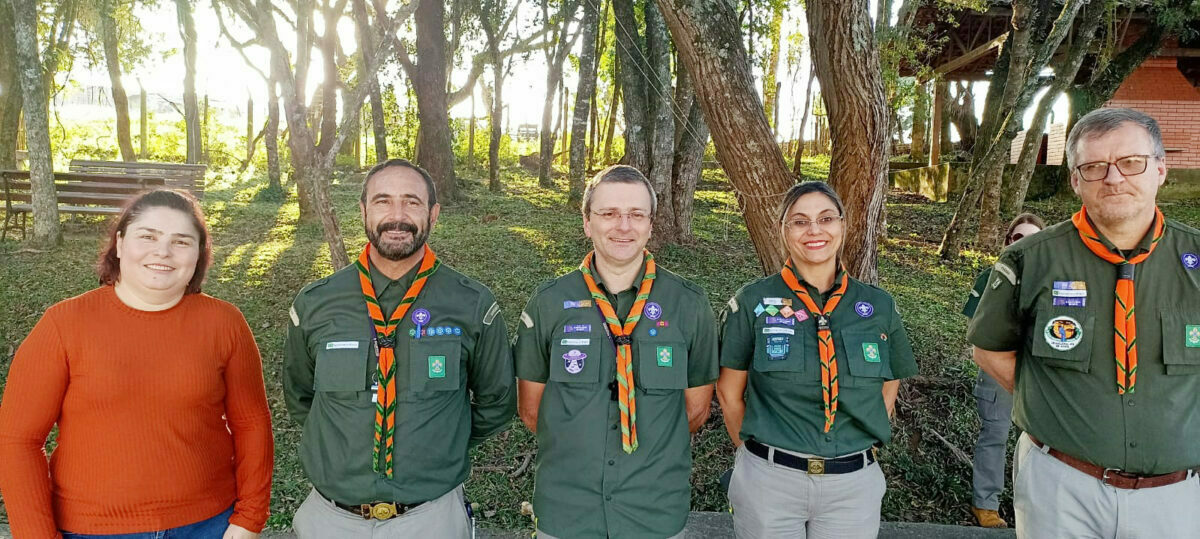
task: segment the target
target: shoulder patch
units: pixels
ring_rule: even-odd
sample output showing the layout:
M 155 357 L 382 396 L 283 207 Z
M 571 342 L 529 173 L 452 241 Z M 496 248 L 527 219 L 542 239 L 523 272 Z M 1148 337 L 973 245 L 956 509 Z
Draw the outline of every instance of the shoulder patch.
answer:
M 500 308 L 497 302 L 493 302 L 493 303 L 483 318 L 484 325 L 491 325 L 495 318 L 500 312 Z
M 295 308 L 294 303 L 289 309 L 289 315 L 293 326 L 299 327 L 300 321 L 298 314 Z
M 1017 286 L 1017 277 L 1015 271 L 1008 265 L 1002 262 L 997 262 L 994 268 L 996 272 L 998 272 L 1004 276 L 1013 286 Z
M 520 318 L 523 323 L 527 329 L 532 329 L 534 324 L 532 319 L 526 312 L 522 311 Z
M 728 306 L 731 313 L 737 313 L 739 309 L 738 303 L 735 296 L 730 298 L 728 302 Z

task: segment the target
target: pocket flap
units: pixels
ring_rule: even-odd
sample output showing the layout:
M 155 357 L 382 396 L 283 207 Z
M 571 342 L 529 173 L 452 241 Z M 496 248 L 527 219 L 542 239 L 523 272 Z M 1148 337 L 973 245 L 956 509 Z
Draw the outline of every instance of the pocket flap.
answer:
M 890 362 L 890 349 L 885 338 L 886 334 L 873 331 L 851 330 L 839 332 L 844 348 L 848 356 L 846 362 L 851 376 L 859 378 L 880 378 L 889 379 L 893 378 Z
M 1176 313 L 1164 314 L 1162 315 L 1163 357 L 1167 375 L 1191 375 L 1200 374 L 1200 314 Z
M 687 389 L 688 350 L 683 342 L 672 342 L 650 341 L 652 342 L 638 342 L 640 359 L 635 377 L 635 385 L 648 389 Z
M 595 384 L 600 380 L 601 360 L 601 349 L 594 338 L 589 338 L 587 344 L 583 344 L 583 340 L 571 341 L 564 339 L 557 340 L 551 344 L 549 362 L 549 380 L 562 383 L 573 384 Z
M 461 354 L 461 337 L 423 337 L 419 339 L 411 339 L 409 346 L 410 387 L 413 392 L 457 390 L 460 386 Z
M 1044 309 L 1038 311 L 1032 337 L 1032 354 L 1049 366 L 1086 373 L 1090 371 L 1092 341 L 1094 334 L 1094 316 L 1085 313 L 1066 315 Z
M 369 340 L 333 340 L 318 343 L 314 376 L 314 390 L 319 391 L 363 391 L 367 389 L 368 379 L 367 373 L 369 353 Z

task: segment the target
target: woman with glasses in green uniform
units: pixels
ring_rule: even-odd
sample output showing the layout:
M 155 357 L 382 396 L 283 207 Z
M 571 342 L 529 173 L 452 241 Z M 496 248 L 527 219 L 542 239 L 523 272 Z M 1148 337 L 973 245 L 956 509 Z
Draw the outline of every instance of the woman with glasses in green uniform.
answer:
M 780 272 L 741 287 L 722 314 L 718 395 L 727 428 L 737 450 L 729 491 L 736 535 L 740 538 L 796 536 L 817 539 L 875 538 L 878 534 L 881 503 L 886 484 L 878 463 L 877 449 L 891 439 L 890 419 L 901 379 L 918 373 L 911 347 L 892 297 L 883 290 L 850 277 L 839 259 L 847 225 L 839 196 L 823 181 L 798 184 L 786 193 L 778 217 L 788 261 Z

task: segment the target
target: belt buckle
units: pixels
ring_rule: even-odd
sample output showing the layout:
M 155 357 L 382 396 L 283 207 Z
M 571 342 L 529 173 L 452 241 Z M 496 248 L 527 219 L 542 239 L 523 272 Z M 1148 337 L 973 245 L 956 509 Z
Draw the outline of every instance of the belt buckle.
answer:
M 1103 468 L 1101 480 L 1103 484 L 1109 485 L 1111 486 L 1110 482 L 1109 484 L 1110 473 L 1120 473 L 1120 469 L 1116 468 Z
M 825 472 L 825 460 L 820 458 L 809 458 L 807 461 L 807 473 L 811 475 L 823 475 Z
M 379 520 L 387 520 L 399 515 L 395 503 L 381 502 L 374 504 L 364 504 L 363 507 L 365 513 L 371 518 Z

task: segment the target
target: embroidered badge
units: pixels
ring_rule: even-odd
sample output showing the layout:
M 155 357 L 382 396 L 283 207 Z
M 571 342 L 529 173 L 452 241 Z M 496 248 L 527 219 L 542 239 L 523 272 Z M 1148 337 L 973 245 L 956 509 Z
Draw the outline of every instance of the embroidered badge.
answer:
M 583 369 L 587 355 L 581 351 L 576 349 L 572 349 L 562 356 L 564 360 L 564 367 L 567 372 L 571 374 L 579 374 Z
M 1189 253 L 1185 253 L 1181 256 L 1181 260 L 1184 267 L 1189 270 L 1195 269 L 1200 266 L 1200 257 L 1193 253 L 1187 252 Z
M 760 316 L 765 312 L 765 308 L 760 304 L 759 304 L 755 306 L 754 312 L 757 316 L 755 317 Z
M 647 302 L 644 307 L 644 315 L 650 320 L 657 320 L 663 315 L 663 311 L 660 305 L 655 302 Z
M 446 360 L 445 356 L 428 356 L 428 374 L 429 378 L 444 378 L 446 375 Z
M 298 327 L 300 324 L 300 320 L 297 312 L 293 304 L 289 309 L 289 316 L 294 326 Z
M 776 324 L 790 326 L 794 326 L 796 322 L 795 318 L 785 317 L 778 317 L 770 316 L 765 319 L 765 324 Z M 782 311 L 780 314 L 783 315 Z
M 1006 264 L 998 261 L 994 267 L 994 270 L 1004 276 L 1008 280 L 1011 285 L 1015 286 L 1017 283 L 1017 279 L 1016 272 Z
M 766 297 L 762 298 L 762 305 L 773 306 L 791 306 L 791 299 L 787 298 L 773 297 Z
M 591 332 L 591 324 L 569 324 L 564 326 L 564 333 L 585 332 L 583 333 Z
M 359 341 L 335 341 L 333 342 L 328 342 L 326 346 L 326 350 L 347 349 L 359 349 Z
M 453 330 L 454 335 L 461 335 L 462 333 L 462 329 L 458 327 L 454 327 Z
M 860 317 L 865 318 L 869 317 L 873 315 L 874 309 L 873 305 L 867 302 L 857 302 L 854 307 L 856 312 Z
M 500 308 L 497 302 L 493 302 L 492 306 L 489 309 L 485 314 L 483 321 L 484 325 L 491 325 L 496 317 L 500 312 Z
M 522 311 L 520 318 L 523 323 L 527 329 L 532 329 L 534 324 L 532 319 L 526 312 Z
M 1052 284 L 1052 296 L 1057 297 L 1087 297 L 1087 289 L 1085 281 L 1054 281 Z
M 863 343 L 862 348 L 864 357 L 867 362 L 878 363 L 881 361 L 881 357 L 878 343 Z
M 1070 317 L 1064 316 L 1059 316 L 1050 320 L 1044 329 L 1044 339 L 1054 349 L 1060 351 L 1067 351 L 1076 347 L 1081 342 L 1083 331 L 1082 327 L 1078 321 Z
M 565 346 L 586 346 L 590 345 L 590 339 L 586 338 L 582 339 L 565 338 L 560 340 L 560 345 Z
M 1186 347 L 1200 347 L 1200 325 L 1186 325 L 1186 339 L 1185 341 Z
M 582 308 L 588 308 L 592 306 L 592 300 L 588 299 L 582 300 L 564 300 L 563 305 L 563 309 Z
M 671 346 L 659 346 L 657 349 L 657 365 L 660 367 L 671 367 L 673 362 L 673 351 Z
M 765 307 L 764 312 L 768 314 L 773 316 L 779 314 L 780 311 L 779 308 L 773 305 Z
M 788 355 L 790 347 L 790 339 L 786 336 L 777 336 L 773 335 L 766 338 L 766 350 L 768 360 L 775 361 L 785 359 Z
M 1085 307 L 1086 303 L 1086 297 L 1053 297 L 1053 306 L 1080 307 Z
M 764 327 L 762 331 L 763 334 L 780 334 L 793 335 L 795 334 L 795 330 L 791 328 L 781 327 Z
M 652 337 L 656 336 L 658 332 L 657 333 L 657 329 L 652 328 L 648 330 L 648 335 Z
M 794 316 L 798 322 L 802 322 L 807 321 L 809 317 L 808 312 L 802 309 L 795 311 Z
M 659 327 L 667 327 L 669 326 L 669 322 L 664 320 L 660 320 L 656 322 L 656 326 Z
M 785 306 L 779 311 L 780 316 L 787 317 L 792 317 L 795 312 L 790 306 Z
M 736 297 L 731 297 L 727 303 L 731 313 L 737 313 L 739 309 L 739 306 L 736 300 Z
M 423 308 L 420 308 L 415 310 L 411 316 L 412 322 L 418 326 L 423 326 L 429 323 L 431 319 L 431 315 L 429 311 Z

